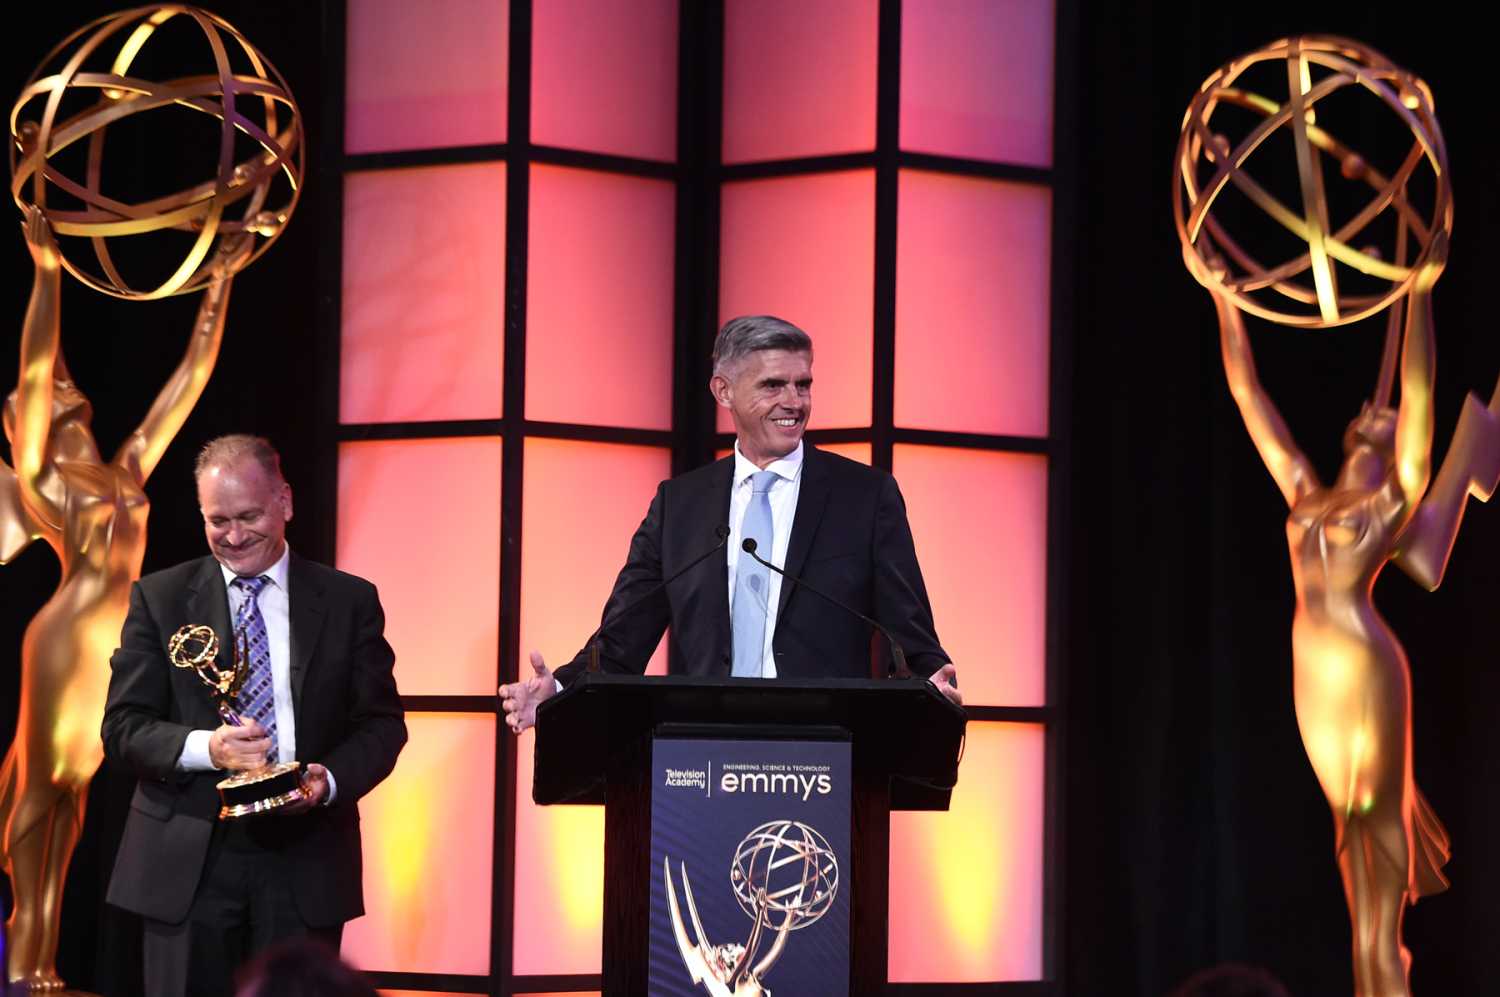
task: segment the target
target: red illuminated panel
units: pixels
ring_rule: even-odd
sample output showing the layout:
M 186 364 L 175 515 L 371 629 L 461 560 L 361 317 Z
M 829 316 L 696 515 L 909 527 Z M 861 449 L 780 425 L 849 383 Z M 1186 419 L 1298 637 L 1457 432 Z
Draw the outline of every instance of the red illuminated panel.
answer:
M 348 174 L 345 181 L 340 382 L 340 419 L 347 423 L 492 418 L 501 416 L 505 165 L 481 164 Z
M 530 196 L 526 413 L 533 420 L 663 429 L 671 428 L 673 321 L 675 190 L 670 182 L 537 165 L 532 170 Z
M 600 973 L 601 969 L 604 810 L 597 806 L 536 806 L 532 801 L 534 737 L 517 738 L 515 881 L 514 973 L 528 975 Z
M 836 443 L 818 444 L 819 449 L 834 453 L 867 465 L 872 463 L 872 445 L 868 443 L 857 442 L 855 443 Z
M 725 5 L 724 62 L 723 161 L 738 162 L 871 150 L 875 145 L 878 27 L 878 5 L 865 0 L 729 0 Z
M 363 832 L 365 916 L 349 923 L 343 937 L 341 955 L 359 968 L 372 971 L 487 975 L 490 968 L 490 936 L 496 719 L 493 714 L 407 714 L 409 738 L 393 774 L 360 802 Z
M 902 149 L 1039 166 L 1051 165 L 1055 4 L 1049 0 L 907 0 L 902 5 L 900 140 Z
M 546 0 L 533 7 L 532 136 L 533 143 L 672 162 L 676 157 L 677 130 L 678 0 Z
M 497 438 L 350 442 L 340 445 L 337 565 L 378 585 L 387 618 L 386 635 L 397 654 L 396 675 L 401 693 L 408 695 L 494 695 L 497 672 L 500 538 L 501 441 Z
M 506 138 L 509 3 L 505 0 L 350 0 L 347 9 L 345 152 L 355 153 L 504 142 Z
M 797 325 L 813 337 L 815 358 L 812 423 L 813 427 L 858 427 L 871 425 L 871 401 L 874 258 L 874 174 L 869 170 L 731 183 L 722 188 L 720 304 L 720 322 L 744 314 L 773 314 Z M 718 429 L 732 430 L 726 410 L 719 409 Z
M 950 810 L 942 813 L 897 812 L 891 815 L 889 946 L 889 979 L 893 982 L 981 982 L 1041 979 L 1041 953 L 1044 799 L 1044 731 L 1039 725 L 969 722 L 963 758 Z
M 658 483 L 670 475 L 670 454 L 666 449 L 528 438 L 526 442 L 523 499 L 522 587 L 520 633 L 523 662 L 532 649 L 540 650 L 553 667 L 569 661 L 599 623 L 603 607 L 627 554 L 630 540 L 645 515 Z M 651 660 L 650 673 L 665 674 L 665 641 Z
M 906 500 L 916 547 L 933 607 L 939 637 L 956 664 L 966 705 L 1042 706 L 1045 699 L 1046 516 L 1047 466 L 1045 457 L 937 447 L 899 445 L 894 448 L 894 471 Z
M 1048 431 L 1049 359 L 1050 189 L 1043 187 L 905 170 L 900 177 L 897 240 L 895 423 L 902 427 L 1044 437 Z

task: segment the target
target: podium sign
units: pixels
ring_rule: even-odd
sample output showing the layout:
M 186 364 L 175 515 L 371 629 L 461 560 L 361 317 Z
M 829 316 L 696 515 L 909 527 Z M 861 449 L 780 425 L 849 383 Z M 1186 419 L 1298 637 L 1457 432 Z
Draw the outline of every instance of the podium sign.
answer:
M 850 980 L 851 746 L 847 740 L 732 740 L 658 736 L 653 741 L 651 769 L 651 885 L 648 993 L 654 997 L 695 997 L 767 993 L 848 997 Z
M 532 789 L 537 804 L 606 804 L 602 990 L 605 997 L 634 997 L 656 993 L 717 997 L 794 997 L 799 994 L 873 997 L 888 992 L 888 905 L 891 810 L 947 810 L 955 781 L 967 717 L 923 679 L 761 679 L 585 674 L 538 709 Z M 812 983 L 796 975 L 825 948 L 844 961 L 845 977 Z M 825 802 L 818 776 L 825 775 L 843 813 L 836 819 L 791 807 Z M 729 806 L 751 796 L 779 805 L 762 813 L 731 813 Z M 707 757 L 691 742 L 723 744 L 710 775 Z M 762 888 L 770 919 L 751 918 Z M 685 938 L 679 939 L 670 916 L 674 895 Z M 669 741 L 686 742 L 668 763 Z M 745 976 L 764 965 L 765 983 Z M 777 928 L 789 913 L 801 927 Z M 822 752 L 841 752 L 842 763 L 824 759 Z

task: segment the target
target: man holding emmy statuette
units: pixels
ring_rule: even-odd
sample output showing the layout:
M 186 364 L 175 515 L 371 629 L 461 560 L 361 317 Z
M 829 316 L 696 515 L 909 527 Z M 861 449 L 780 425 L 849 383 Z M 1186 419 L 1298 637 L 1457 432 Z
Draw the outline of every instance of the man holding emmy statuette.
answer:
M 312 934 L 338 947 L 344 922 L 363 913 L 358 801 L 391 772 L 406 738 L 403 709 L 393 676 L 394 653 L 383 636 L 384 616 L 373 584 L 291 554 L 284 537 L 293 501 L 274 448 L 258 436 L 230 435 L 211 441 L 196 464 L 198 495 L 211 555 L 146 576 L 134 585 L 119 647 L 114 653 L 102 735 L 107 758 L 139 776 L 106 900 L 143 916 L 146 991 L 155 997 L 230 993 L 233 973 L 249 956 L 281 938 Z
M 869 678 L 871 635 L 879 629 L 898 671 L 925 676 L 950 700 L 961 705 L 954 666 L 939 643 L 901 494 L 892 475 L 803 443 L 811 410 L 812 340 L 802 329 L 773 316 L 746 316 L 727 321 L 715 339 L 710 393 L 731 416 L 737 436 L 733 455 L 662 483 L 635 535 L 596 632 L 572 661 L 552 673 L 539 652 L 531 652 L 532 675 L 498 689 L 507 723 L 518 734 L 534 724 L 537 706 L 596 663 L 603 671 L 641 674 L 666 628 L 689 674 L 728 677 Z

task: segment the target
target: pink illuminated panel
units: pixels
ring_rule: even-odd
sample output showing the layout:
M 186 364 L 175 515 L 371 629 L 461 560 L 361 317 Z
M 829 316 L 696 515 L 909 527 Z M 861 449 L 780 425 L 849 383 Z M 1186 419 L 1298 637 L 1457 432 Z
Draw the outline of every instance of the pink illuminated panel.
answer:
M 482 164 L 348 174 L 346 178 L 341 326 L 340 419 L 345 423 L 499 418 L 501 405 L 505 211 L 505 165 Z
M 818 444 L 819 449 L 834 453 L 867 465 L 871 464 L 872 458 L 872 447 L 870 443 L 829 443 L 827 444 Z
M 676 160 L 677 124 L 678 0 L 542 0 L 533 7 L 532 141 L 537 144 L 666 161 Z
M 568 662 L 599 622 L 601 611 L 627 554 L 630 540 L 645 515 L 658 484 L 670 475 L 670 454 L 666 449 L 528 438 L 526 442 L 523 498 L 522 587 L 520 634 L 523 656 L 534 648 L 541 651 L 553 667 Z M 652 661 L 654 673 L 664 673 L 665 643 Z
M 878 28 L 878 4 L 865 0 L 729 0 L 725 3 L 723 161 L 740 162 L 872 150 L 875 142 Z
M 905 170 L 900 177 L 897 246 L 895 421 L 899 427 L 1044 437 L 1048 432 L 1050 248 L 1050 192 L 1049 188 Z
M 529 253 L 526 411 L 528 419 L 661 429 L 671 428 L 675 191 L 671 182 L 538 165 L 532 170 L 529 227 Z
M 894 471 L 903 492 L 940 639 L 957 666 L 966 705 L 1041 706 L 1045 700 L 1046 517 L 1047 465 L 1045 457 L 937 447 L 898 445 L 894 449 Z
M 1049 0 L 907 0 L 902 4 L 900 146 L 907 150 L 1040 166 L 1051 165 L 1055 4 Z
M 568 661 L 592 632 L 634 534 L 660 481 L 671 472 L 668 452 L 652 448 L 529 438 L 525 443 L 520 640 L 523 656 L 533 649 L 541 650 L 553 668 Z M 540 808 L 531 803 L 532 738 L 520 738 L 518 742 L 514 971 L 519 974 L 599 973 L 602 889 L 603 817 L 601 808 L 561 806 Z M 665 671 L 665 640 L 656 652 L 650 671 L 659 674 Z
M 517 738 L 514 973 L 529 975 L 600 973 L 601 967 L 604 808 L 595 806 L 536 806 L 532 801 L 534 737 Z
M 340 445 L 337 566 L 369 579 L 379 587 L 387 619 L 386 634 L 397 655 L 396 678 L 404 695 L 493 695 L 496 686 L 499 588 L 501 441 L 497 438 L 350 442 Z
M 1040 725 L 970 722 L 951 810 L 938 813 L 897 812 L 891 815 L 889 978 L 892 982 L 980 982 L 1041 979 L 1041 961 L 1044 789 L 1044 731 Z
M 722 187 L 720 321 L 743 314 L 772 314 L 798 325 L 812 337 L 815 348 L 812 427 L 857 427 L 870 425 L 874 278 L 874 174 L 869 170 L 731 183 Z M 726 411 L 719 409 L 719 429 L 732 429 Z
M 509 4 L 506 0 L 349 0 L 347 12 L 345 151 L 351 153 L 498 143 L 506 140 Z
M 360 802 L 363 832 L 365 916 L 349 923 L 343 936 L 342 955 L 361 970 L 488 975 L 490 967 L 491 870 L 496 719 L 493 714 L 407 714 L 409 738 L 393 774 Z

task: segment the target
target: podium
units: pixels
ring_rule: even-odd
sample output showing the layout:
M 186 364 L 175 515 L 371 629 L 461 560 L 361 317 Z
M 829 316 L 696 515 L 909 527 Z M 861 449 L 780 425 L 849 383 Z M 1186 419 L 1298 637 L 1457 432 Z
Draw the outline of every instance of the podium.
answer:
M 848 741 L 852 763 L 849 889 L 850 994 L 884 994 L 888 972 L 888 909 L 890 810 L 938 811 L 948 809 L 965 731 L 965 714 L 923 679 L 707 679 L 685 676 L 649 677 L 588 673 L 538 708 L 532 797 L 538 805 L 605 805 L 604 907 L 602 980 L 604 997 L 636 997 L 647 992 L 651 882 L 663 874 L 651 861 L 652 792 L 664 792 L 650 777 L 653 745 L 658 738 L 707 738 L 738 741 Z

